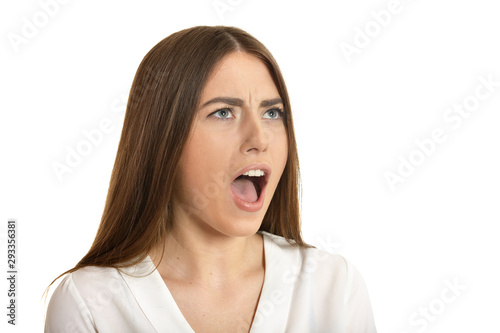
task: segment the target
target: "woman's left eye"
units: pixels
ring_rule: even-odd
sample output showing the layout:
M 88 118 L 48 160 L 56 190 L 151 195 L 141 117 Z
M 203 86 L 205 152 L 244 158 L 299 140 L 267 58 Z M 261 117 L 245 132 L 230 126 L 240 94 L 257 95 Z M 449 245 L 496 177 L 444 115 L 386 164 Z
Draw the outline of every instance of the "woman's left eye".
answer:
M 282 117 L 283 112 L 281 109 L 277 108 L 273 108 L 267 111 L 266 112 L 264 118 L 273 119 L 277 119 Z

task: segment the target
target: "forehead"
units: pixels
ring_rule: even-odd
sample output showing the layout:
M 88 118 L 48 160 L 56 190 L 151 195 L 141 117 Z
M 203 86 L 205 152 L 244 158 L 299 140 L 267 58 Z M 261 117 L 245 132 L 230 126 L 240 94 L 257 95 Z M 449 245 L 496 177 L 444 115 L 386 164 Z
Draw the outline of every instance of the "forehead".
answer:
M 258 57 L 242 52 L 235 52 L 226 56 L 216 65 L 207 82 L 203 90 L 201 98 L 203 100 L 219 96 L 224 96 L 239 97 L 243 99 L 252 98 L 262 99 L 276 97 L 280 96 L 276 86 L 266 65 Z

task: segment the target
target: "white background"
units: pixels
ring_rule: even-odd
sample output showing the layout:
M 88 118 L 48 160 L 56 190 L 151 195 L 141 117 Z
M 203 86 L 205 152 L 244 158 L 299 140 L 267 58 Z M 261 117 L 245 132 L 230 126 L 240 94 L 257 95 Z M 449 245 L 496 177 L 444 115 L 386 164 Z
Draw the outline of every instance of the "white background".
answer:
M 18 325 L 14 329 L 6 323 L 7 282 L 1 278 L 1 332 L 43 332 L 44 305 L 41 296 L 46 286 L 60 273 L 74 266 L 90 247 L 101 216 L 119 138 L 127 94 L 140 61 L 157 42 L 175 31 L 196 25 L 235 25 L 248 31 L 264 43 L 275 56 L 283 71 L 291 96 L 303 181 L 303 231 L 306 242 L 340 253 L 356 265 L 367 283 L 379 332 L 498 332 L 500 280 L 498 231 L 500 188 L 499 128 L 500 86 L 496 87 L 456 129 L 443 119 L 448 109 L 473 97 L 481 76 L 500 83 L 500 21 L 494 0 L 454 1 L 400 0 L 398 10 L 382 27 L 370 13 L 387 9 L 391 1 L 305 1 L 221 0 L 231 8 L 219 15 L 212 0 L 188 1 L 66 1 L 44 23 L 41 2 L 33 1 L 2 1 L 0 9 L 1 34 L 0 211 L 1 261 L 6 262 L 6 225 L 9 218 L 18 219 L 18 252 L 19 264 Z M 114 126 L 81 162 L 59 180 L 51 164 L 64 163 L 69 149 L 74 149 L 86 139 L 83 132 L 97 129 L 104 118 Z M 446 138 L 392 191 L 383 173 L 398 173 L 399 158 L 422 157 L 414 140 L 430 139 L 435 128 L 445 131 Z M 33 21 L 41 27 L 17 47 L 10 40 L 14 34 L 23 39 L 23 26 Z M 343 42 L 359 48 L 348 58 L 340 49 Z M 364 46 L 359 31 L 367 28 L 372 36 Z M 453 294 L 446 281 L 466 287 Z M 430 307 L 430 317 L 421 317 L 417 311 Z

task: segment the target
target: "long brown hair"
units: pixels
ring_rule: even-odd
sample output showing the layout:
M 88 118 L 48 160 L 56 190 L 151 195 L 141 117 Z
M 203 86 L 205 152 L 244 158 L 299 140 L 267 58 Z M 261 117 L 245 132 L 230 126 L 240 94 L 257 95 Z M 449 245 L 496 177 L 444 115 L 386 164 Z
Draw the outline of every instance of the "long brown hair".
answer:
M 59 276 L 87 266 L 122 267 L 133 265 L 144 259 L 152 249 L 161 244 L 172 224 L 171 194 L 180 158 L 190 130 L 201 92 L 210 74 L 224 56 L 237 51 L 249 53 L 261 59 L 270 72 L 284 105 L 286 130 L 288 138 L 288 159 L 283 173 L 259 230 L 282 236 L 290 243 L 299 246 L 310 246 L 302 240 L 300 228 L 299 200 L 300 180 L 298 158 L 289 98 L 283 77 L 275 60 L 265 46 L 252 36 L 239 28 L 220 26 L 199 26 L 177 32 L 162 40 L 147 53 L 138 68 L 131 89 L 118 150 L 111 178 L 103 215 L 94 241 L 90 249 L 77 265 Z

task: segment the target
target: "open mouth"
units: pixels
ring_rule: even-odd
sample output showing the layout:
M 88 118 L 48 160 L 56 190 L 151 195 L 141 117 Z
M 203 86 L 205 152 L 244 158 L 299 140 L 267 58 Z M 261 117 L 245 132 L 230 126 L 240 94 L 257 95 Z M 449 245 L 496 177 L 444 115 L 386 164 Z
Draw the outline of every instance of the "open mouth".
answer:
M 267 170 L 259 169 L 251 169 L 238 176 L 231 184 L 231 189 L 234 195 L 238 197 L 240 200 L 251 203 L 258 201 L 265 186 L 267 184 L 268 174 Z

